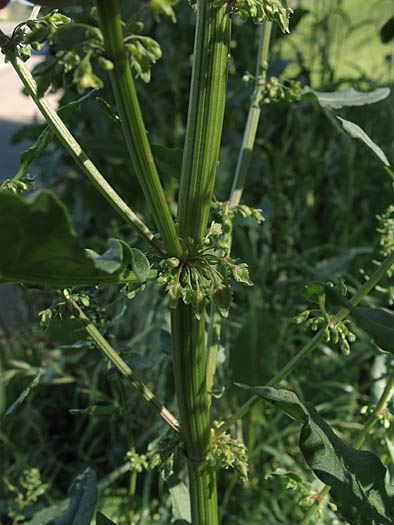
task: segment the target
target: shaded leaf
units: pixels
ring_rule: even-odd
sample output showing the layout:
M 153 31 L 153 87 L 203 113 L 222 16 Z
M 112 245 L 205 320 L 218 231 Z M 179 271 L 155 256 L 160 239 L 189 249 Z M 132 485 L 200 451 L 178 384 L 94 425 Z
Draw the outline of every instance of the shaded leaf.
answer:
M 146 357 L 142 355 L 135 352 L 128 352 L 124 354 L 122 352 L 122 358 L 127 364 L 131 368 L 138 371 L 150 369 L 154 366 L 154 362 Z
M 302 100 L 311 100 L 319 103 L 323 107 L 329 107 L 337 109 L 347 106 L 360 106 L 375 103 L 384 99 L 390 95 L 390 88 L 378 88 L 369 92 L 361 92 L 357 91 L 352 88 L 349 88 L 333 92 L 318 92 L 307 87 L 303 89 Z
M 168 483 L 172 506 L 173 519 L 182 521 L 176 521 L 176 523 L 180 523 L 191 524 L 191 515 L 190 500 L 189 491 L 185 484 L 174 475 L 173 475 L 168 479 Z
M 269 387 L 249 387 L 242 385 L 262 398 L 275 403 L 289 414 L 299 420 L 298 415 L 303 415 L 304 421 L 300 435 L 300 448 L 309 466 L 320 480 L 331 487 L 331 495 L 341 513 L 351 525 L 389 525 L 393 523 L 394 517 L 394 487 L 385 484 L 386 469 L 378 457 L 369 451 L 360 451 L 346 445 L 335 433 L 311 405 L 302 403 L 295 394 L 286 390 L 279 390 Z
M 105 515 L 100 512 L 97 512 L 96 517 L 96 525 L 116 525 L 112 520 L 108 519 Z
M 34 378 L 31 382 L 12 404 L 4 413 L 0 418 L 0 425 L 2 425 L 8 418 L 24 401 L 29 394 L 32 389 L 36 387 L 40 383 L 40 379 L 44 372 L 39 367 Z
M 22 152 L 20 156 L 20 165 L 19 170 L 16 176 L 19 178 L 26 170 L 29 166 L 37 157 L 41 152 L 45 150 L 49 143 L 54 137 L 54 133 L 48 126 L 39 136 L 33 146 Z
M 345 251 L 343 254 L 325 259 L 318 262 L 315 267 L 315 272 L 318 278 L 325 279 L 337 279 L 345 274 L 350 264 L 354 257 L 360 254 L 369 253 L 373 250 L 370 248 L 353 248 Z
M 83 249 L 71 224 L 67 209 L 51 191 L 43 190 L 26 199 L 5 192 L 0 194 L 0 222 L 2 226 L 0 232 L 0 283 L 19 283 L 55 289 L 77 286 L 89 286 L 121 282 L 138 282 L 136 275 L 132 272 L 133 252 L 124 241 L 112 240 L 109 252 L 101 256 Z M 116 268 L 111 274 L 106 270 Z
M 111 105 L 104 99 L 100 97 L 96 97 L 96 101 L 101 111 L 118 125 L 121 126 L 121 120 L 119 116 L 113 111 Z
M 366 144 L 385 165 L 385 166 L 389 166 L 390 164 L 385 154 L 381 148 L 376 144 L 372 140 L 358 125 L 352 122 L 337 116 L 337 117 L 341 122 L 344 129 L 352 138 L 355 138 L 360 140 Z
M 69 489 L 70 502 L 64 515 L 55 520 L 51 520 L 47 525 L 90 525 L 95 509 L 97 498 L 96 473 L 89 468 L 87 468 L 84 472 L 75 478 Z
M 389 375 L 389 368 L 393 360 L 392 356 L 386 353 L 378 353 L 374 358 L 373 363 L 371 368 L 370 379 L 371 384 L 370 393 L 371 391 L 370 401 L 372 405 L 376 405 L 381 397 L 386 386 Z

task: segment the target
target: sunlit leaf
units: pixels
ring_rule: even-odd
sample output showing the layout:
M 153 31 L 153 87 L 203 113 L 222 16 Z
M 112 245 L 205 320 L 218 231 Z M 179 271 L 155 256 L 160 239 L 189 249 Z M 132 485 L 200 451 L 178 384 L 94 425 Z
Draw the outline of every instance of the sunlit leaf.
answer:
M 385 166 L 389 166 L 390 164 L 385 154 L 381 148 L 376 144 L 372 140 L 364 131 L 361 127 L 354 123 L 337 116 L 337 117 L 341 122 L 344 129 L 352 138 L 355 138 L 360 140 L 366 144 L 385 165 Z
M 378 88 L 369 92 L 359 92 L 352 88 L 349 88 L 333 92 L 319 92 L 306 87 L 303 92 L 302 99 L 307 100 L 312 100 L 317 102 L 322 106 L 337 109 L 347 106 L 360 106 L 375 103 L 384 99 L 390 95 L 390 88 Z

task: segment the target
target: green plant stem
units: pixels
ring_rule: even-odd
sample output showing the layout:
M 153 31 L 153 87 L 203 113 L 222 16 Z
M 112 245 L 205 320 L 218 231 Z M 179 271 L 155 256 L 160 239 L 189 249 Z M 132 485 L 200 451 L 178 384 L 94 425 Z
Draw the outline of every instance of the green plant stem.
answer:
M 275 386 L 288 376 L 299 364 L 303 360 L 315 350 L 323 339 L 324 329 L 320 329 L 315 335 L 267 384 L 265 386 Z M 353 306 L 356 306 L 376 285 L 384 276 L 394 263 L 394 251 L 383 262 L 375 272 L 352 298 L 350 301 Z M 241 418 L 261 399 L 257 396 L 253 396 L 240 407 L 236 413 L 215 430 L 216 435 L 220 435 L 231 427 L 235 422 Z M 349 313 L 348 309 L 342 308 L 336 316 L 339 321 L 343 320 Z
M 109 203 L 132 227 L 138 231 L 143 238 L 157 250 L 164 251 L 161 245 L 150 230 L 121 198 L 109 184 L 86 154 L 60 118 L 57 113 L 50 105 L 45 98 L 38 95 L 37 85 L 34 79 L 22 61 L 11 51 L 6 50 L 6 55 L 35 103 L 49 125 L 56 135 L 60 142 L 95 187 L 104 197 Z
M 394 371 L 390 376 L 385 388 L 374 410 L 353 446 L 356 449 L 360 449 L 370 434 L 372 430 L 379 420 L 382 413 L 393 395 L 394 383 Z M 330 486 L 326 485 L 319 493 L 316 497 L 316 500 L 308 510 L 301 525 L 308 525 L 316 512 L 321 506 L 324 501 L 324 498 L 330 493 Z
M 248 115 L 237 165 L 229 202 L 231 207 L 239 205 L 243 192 L 252 154 L 259 121 L 261 112 L 262 86 L 266 80 L 268 65 L 268 60 L 269 48 L 272 26 L 272 22 L 268 21 L 259 28 L 259 43 L 256 72 L 255 83 Z
M 176 419 L 144 383 L 138 378 L 134 372 L 119 355 L 102 335 L 76 302 L 66 293 L 61 294 L 72 312 L 77 313 L 78 318 L 83 324 L 85 329 L 96 345 L 107 357 L 124 377 L 125 377 L 132 387 L 136 389 L 149 404 L 175 432 L 179 432 L 179 425 Z
M 181 174 L 178 210 L 179 231 L 181 238 L 186 240 L 190 237 L 197 242 L 205 235 L 211 203 L 217 167 L 222 129 L 225 103 L 229 49 L 231 30 L 231 20 L 227 12 L 226 4 L 220 8 L 216 8 L 211 0 L 199 0 L 197 10 L 197 21 L 194 48 L 194 57 L 186 133 Z
M 179 233 L 182 239 L 200 242 L 206 231 L 215 179 L 224 114 L 231 23 L 226 4 L 218 9 L 211 0 L 199 0 L 197 7 L 197 17 L 194 47 L 194 57 L 184 151 L 181 175 L 178 209 Z M 196 319 L 193 308 L 179 301 L 171 316 L 173 362 L 175 386 L 180 415 L 180 425 L 185 444 L 189 472 L 192 525 L 217 525 L 218 519 L 216 477 L 215 468 L 207 463 L 207 457 L 210 447 L 211 438 L 209 406 L 206 375 L 205 318 Z
M 114 63 L 114 69 L 109 72 L 126 142 L 135 171 L 156 225 L 169 255 L 180 257 L 181 249 L 174 222 L 169 209 L 153 158 L 133 80 L 129 59 L 124 45 L 122 28 L 118 1 L 97 0 L 97 6 L 101 30 L 103 32 L 106 57 Z
M 204 321 L 196 319 L 192 306 L 179 302 L 171 317 L 172 326 L 173 362 L 175 385 L 180 415 L 180 427 L 185 443 L 189 475 L 192 521 L 193 525 L 214 525 L 218 523 L 216 478 L 215 469 L 206 462 L 211 440 L 209 409 L 206 381 L 206 365 L 205 330 Z

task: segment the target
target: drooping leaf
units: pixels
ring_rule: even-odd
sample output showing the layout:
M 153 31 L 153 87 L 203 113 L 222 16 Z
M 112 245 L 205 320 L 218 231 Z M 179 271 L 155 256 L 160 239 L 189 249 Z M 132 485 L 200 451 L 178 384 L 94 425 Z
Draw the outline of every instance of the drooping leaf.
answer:
M 19 170 L 16 177 L 20 177 L 37 157 L 41 152 L 45 150 L 49 143 L 54 137 L 54 132 L 47 126 L 39 136 L 34 144 L 29 148 L 21 153 L 20 158 L 20 165 Z
M 172 506 L 173 518 L 178 523 L 191 524 L 191 515 L 190 500 L 189 491 L 185 484 L 174 475 L 173 475 L 168 479 L 168 483 Z
M 112 120 L 118 125 L 121 126 L 121 120 L 119 116 L 113 111 L 111 105 L 104 99 L 100 97 L 96 97 L 96 101 L 99 107 L 104 114 Z
M 337 116 L 337 117 L 341 122 L 344 129 L 352 138 L 355 138 L 360 140 L 366 144 L 385 165 L 385 166 L 389 166 L 390 164 L 385 154 L 381 148 L 376 144 L 372 140 L 364 131 L 361 127 L 354 123 Z
M 31 382 L 6 411 L 4 413 L 0 418 L 0 427 L 8 418 L 24 401 L 29 394 L 32 389 L 36 387 L 39 383 L 42 376 L 44 372 L 40 367 L 36 373 L 35 377 Z
M 47 288 L 57 289 L 78 286 L 89 286 L 121 282 L 140 282 L 132 270 L 135 252 L 123 241 L 112 239 L 109 251 L 101 256 L 91 251 L 86 252 L 82 247 L 71 224 L 67 210 L 53 193 L 43 189 L 26 199 L 4 192 L 0 192 L 0 283 L 20 283 Z M 144 271 L 146 276 L 146 263 Z
M 55 520 L 51 520 L 47 525 L 90 525 L 95 509 L 97 498 L 97 494 L 96 473 L 88 467 L 84 472 L 75 478 L 69 489 L 70 502 L 64 515 Z
M 97 512 L 96 517 L 96 525 L 116 525 L 113 521 L 108 518 L 103 514 L 101 512 Z
M 310 100 L 318 102 L 322 107 L 330 107 L 334 109 L 338 109 L 347 106 L 360 106 L 375 103 L 384 99 L 390 95 L 390 88 L 378 88 L 369 92 L 359 92 L 352 88 L 349 88 L 333 92 L 319 92 L 306 87 L 303 91 L 302 100 Z
M 286 390 L 267 387 L 251 387 L 244 385 L 240 385 L 266 400 L 273 402 L 297 420 L 303 421 L 300 437 L 300 448 L 309 466 L 320 480 L 331 487 L 330 493 L 339 510 L 350 525 L 389 525 L 393 523 L 394 517 L 394 487 L 385 484 L 386 469 L 377 456 L 369 451 L 360 451 L 346 445 L 311 405 L 302 403 L 295 394 Z

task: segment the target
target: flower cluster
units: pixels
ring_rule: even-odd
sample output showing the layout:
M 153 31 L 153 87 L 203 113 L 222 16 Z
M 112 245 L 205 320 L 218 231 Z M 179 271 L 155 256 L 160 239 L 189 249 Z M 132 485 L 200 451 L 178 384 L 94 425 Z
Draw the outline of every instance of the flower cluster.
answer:
M 27 175 L 20 179 L 7 179 L 0 183 L 0 191 L 11 193 L 17 195 L 21 195 L 26 191 L 34 189 L 35 185 L 35 179 L 28 175 Z
M 356 340 L 356 335 L 348 329 L 349 320 L 344 321 L 334 315 L 327 312 L 325 303 L 326 297 L 326 286 L 334 287 L 332 283 L 326 283 L 326 285 L 319 283 L 313 283 L 306 286 L 303 293 L 304 298 L 319 305 L 319 310 L 315 309 L 311 310 L 306 310 L 296 316 L 295 321 L 297 324 L 306 323 L 306 327 L 316 331 L 320 329 L 324 329 L 323 338 L 326 343 L 331 342 L 335 344 L 339 344 L 341 350 L 344 355 L 349 355 L 350 351 L 350 344 Z M 341 281 L 340 286 L 342 295 L 345 296 L 347 292 L 345 284 Z
M 203 241 L 197 245 L 191 240 L 184 242 L 186 255 L 183 260 L 173 257 L 161 260 L 159 264 L 160 272 L 157 281 L 160 285 L 165 285 L 169 295 L 172 307 L 176 306 L 178 300 L 182 300 L 186 304 L 190 304 L 194 307 L 195 316 L 199 319 L 204 311 L 207 303 L 213 300 L 223 317 L 227 317 L 231 303 L 232 295 L 229 282 L 231 276 L 238 282 L 251 286 L 253 285 L 249 276 L 247 265 L 243 263 L 239 264 L 228 256 L 221 256 L 220 252 L 225 246 L 219 238 L 223 232 L 220 224 L 212 222 L 208 232 Z
M 211 447 L 207 459 L 208 463 L 213 466 L 219 466 L 225 469 L 233 468 L 238 472 L 243 480 L 247 480 L 248 476 L 248 456 L 246 447 L 240 440 L 232 438 L 228 433 L 223 433 L 218 436 L 215 435 L 215 428 L 219 427 L 221 423 L 217 421 L 213 421 L 213 428 L 211 429 L 212 437 Z
M 302 93 L 302 89 L 300 83 L 296 81 L 287 80 L 282 83 L 277 77 L 273 76 L 263 84 L 261 92 L 262 96 L 262 103 L 265 104 L 284 101 L 285 102 L 289 102 L 300 101 Z
M 284 33 L 289 31 L 289 20 L 290 16 L 293 11 L 289 5 L 289 0 L 214 0 L 214 7 L 220 7 L 227 3 L 228 11 L 231 17 L 235 13 L 240 16 L 243 20 L 251 19 L 256 23 L 262 23 L 268 20 L 271 21 L 277 22 Z
M 394 250 L 394 205 L 390 204 L 384 214 L 380 215 L 377 215 L 377 220 L 378 218 L 380 224 L 377 230 L 380 234 L 380 238 L 381 254 L 385 257 L 389 256 Z M 389 270 L 388 275 L 391 276 L 393 271 L 394 270 Z

